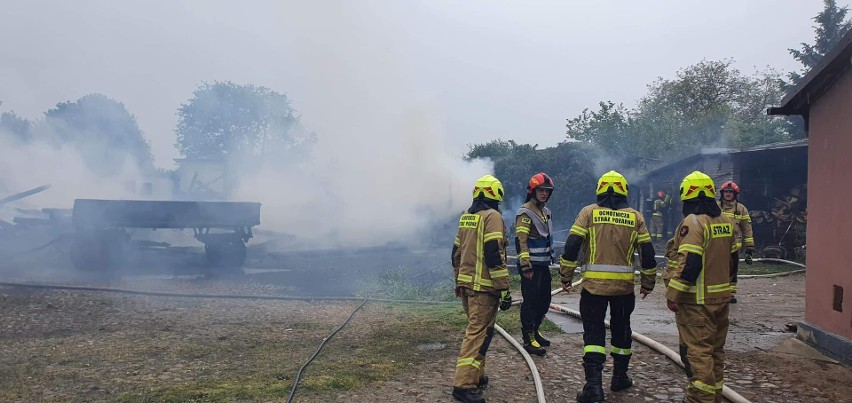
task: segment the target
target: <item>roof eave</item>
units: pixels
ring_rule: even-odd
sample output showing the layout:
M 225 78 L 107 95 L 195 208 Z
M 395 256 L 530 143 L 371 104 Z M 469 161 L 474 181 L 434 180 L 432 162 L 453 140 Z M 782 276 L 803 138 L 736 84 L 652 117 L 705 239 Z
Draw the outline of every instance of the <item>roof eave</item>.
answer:
M 827 89 L 843 74 L 850 69 L 852 52 L 852 29 L 844 35 L 836 46 L 824 57 L 819 64 L 809 71 L 807 75 L 780 101 L 781 107 L 772 107 L 767 110 L 767 115 L 802 115 L 807 114 L 811 104 L 824 94 Z

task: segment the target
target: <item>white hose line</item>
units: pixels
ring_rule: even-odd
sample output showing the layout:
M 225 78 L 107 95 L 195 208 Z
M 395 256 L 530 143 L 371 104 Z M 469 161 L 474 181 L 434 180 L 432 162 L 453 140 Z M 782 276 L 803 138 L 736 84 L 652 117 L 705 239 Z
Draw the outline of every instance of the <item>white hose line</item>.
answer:
M 667 347 L 646 336 L 633 331 L 631 337 L 635 340 L 664 355 L 680 366 L 684 366 L 680 355 L 674 351 Z M 768 258 L 757 258 L 753 261 L 762 261 L 775 262 L 796 265 L 804 269 L 787 272 L 762 275 L 746 275 L 738 276 L 738 278 L 767 278 L 784 276 L 804 272 L 805 265 L 795 262 L 782 259 Z M 517 341 L 502 329 L 495 325 L 500 333 L 521 352 L 531 369 L 536 385 L 537 394 L 540 389 L 540 378 L 534 363 L 529 355 L 522 348 Z M 722 396 L 734 403 L 751 403 L 749 400 L 727 386 L 723 386 Z M 554 311 L 581 319 L 580 313 L 569 308 L 559 305 L 551 304 L 550 309 Z M 551 296 L 561 293 L 564 289 L 558 288 L 551 291 Z M 523 299 L 513 300 L 512 305 L 519 305 Z M 582 283 L 582 279 L 572 283 L 572 288 Z M 544 397 L 543 392 L 539 395 L 539 401 L 543 402 Z M 559 265 L 550 265 L 551 268 L 559 268 Z M 605 326 L 610 327 L 609 321 L 605 321 Z M 665 256 L 656 255 L 655 258 L 665 258 Z
M 531 357 L 523 348 L 518 341 L 504 330 L 495 324 L 495 327 L 505 339 L 511 343 L 522 355 L 526 361 L 532 373 L 539 402 L 544 402 L 545 398 L 541 381 L 540 375 Z M 510 305 L 515 306 L 520 305 L 523 299 L 512 300 L 514 301 Z M 564 291 L 560 288 L 551 291 L 552 296 Z M 580 280 L 572 284 L 572 287 L 580 284 L 583 280 Z
M 511 344 L 519 351 L 524 358 L 532 374 L 537 396 L 537 401 L 540 403 L 546 403 L 543 386 L 540 375 L 532 358 L 523 348 L 517 340 L 508 333 L 500 326 L 495 324 L 495 329 Z
M 792 275 L 795 274 L 805 273 L 806 271 L 804 268 L 799 270 L 795 270 L 786 272 L 766 274 L 754 275 L 738 275 L 737 278 L 740 279 L 765 278 L 774 278 Z
M 784 272 L 767 274 L 755 275 L 740 275 L 736 276 L 740 279 L 743 278 L 772 278 L 786 276 L 794 274 L 805 273 L 806 265 L 796 262 L 782 259 L 772 258 L 754 258 L 753 261 L 761 261 L 782 263 L 796 266 L 801 267 L 801 269 Z M 740 262 L 744 262 L 746 259 L 740 259 Z
M 669 348 L 637 332 L 632 332 L 631 338 L 663 354 L 680 366 L 684 366 L 680 355 Z M 728 387 L 724 385 L 722 394 L 725 398 L 734 403 L 751 403 L 750 401 Z M 581 319 L 580 313 L 567 307 L 555 304 L 550 304 L 550 310 L 580 319 Z M 610 327 L 609 321 L 605 321 L 605 326 Z

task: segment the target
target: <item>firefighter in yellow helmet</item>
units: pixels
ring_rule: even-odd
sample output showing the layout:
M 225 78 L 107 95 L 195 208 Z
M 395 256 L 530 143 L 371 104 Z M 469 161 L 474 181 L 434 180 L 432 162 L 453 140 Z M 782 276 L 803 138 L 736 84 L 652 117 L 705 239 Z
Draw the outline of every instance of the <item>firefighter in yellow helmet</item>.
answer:
M 684 218 L 678 227 L 671 249 L 677 251 L 663 276 L 667 284 L 666 297 L 668 308 L 674 312 L 679 333 L 681 354 L 689 381 L 685 398 L 685 402 L 718 402 L 724 385 L 724 347 L 729 325 L 728 313 L 731 296 L 730 272 L 731 266 L 731 254 L 736 246 L 734 225 L 729 218 L 725 217 L 715 199 L 715 185 L 710 177 L 699 171 L 694 171 L 683 179 L 680 190 Z
M 551 297 L 550 289 L 551 283 L 550 265 L 552 261 L 553 231 L 551 212 L 545 205 L 554 190 L 553 180 L 546 173 L 537 173 L 531 177 L 527 189 L 526 201 L 517 212 L 515 226 L 515 244 L 518 255 L 518 268 L 521 275 L 521 287 L 523 298 L 520 308 L 520 318 L 522 326 L 524 348 L 529 354 L 544 355 L 550 343 L 538 330 L 549 308 Z
M 641 213 L 629 207 L 627 202 L 628 186 L 627 180 L 617 171 L 609 171 L 600 178 L 596 191 L 597 202 L 583 208 L 571 228 L 560 263 L 561 281 L 565 292 L 569 291 L 581 246 L 584 252 L 583 290 L 581 294 L 580 307 L 584 332 L 583 364 L 586 382 L 583 389 L 577 396 L 577 402 L 599 402 L 605 399 L 602 383 L 602 371 L 606 358 L 605 338 L 606 332 L 604 321 L 609 305 L 611 324 L 611 354 L 614 364 L 611 391 L 620 391 L 634 385 L 627 373 L 632 351 L 630 317 L 635 307 L 634 278 L 634 251 L 638 251 L 640 256 L 641 278 L 640 292 L 644 298 L 654 289 L 656 275 L 656 265 L 654 248 L 643 217 Z
M 653 211 L 650 232 L 655 241 L 661 242 L 664 235 L 664 212 L 667 208 L 667 194 L 663 191 L 659 191 L 653 202 Z
M 755 245 L 751 217 L 747 208 L 738 200 L 740 189 L 738 185 L 732 181 L 727 181 L 721 186 L 719 204 L 723 215 L 734 221 L 736 247 L 736 251 L 732 256 L 731 285 L 731 290 L 732 294 L 736 294 L 737 277 L 739 262 L 739 252 L 745 246 L 745 263 L 751 266 L 753 253 Z M 736 295 L 733 295 L 730 302 L 737 303 Z
M 477 180 L 473 190 L 473 201 L 469 209 L 461 217 L 452 252 L 452 264 L 454 269 L 456 286 L 455 290 L 456 296 L 461 298 L 463 307 L 468 319 L 468 323 L 457 361 L 452 396 L 460 401 L 477 403 L 486 401 L 477 392 L 480 387 L 484 387 L 488 380 L 484 373 L 485 356 L 493 336 L 497 309 L 506 310 L 511 306 L 511 297 L 509 293 L 509 274 L 506 265 L 506 241 L 505 224 L 499 211 L 499 204 L 503 200 L 504 190 L 500 180 L 490 175 L 485 175 Z

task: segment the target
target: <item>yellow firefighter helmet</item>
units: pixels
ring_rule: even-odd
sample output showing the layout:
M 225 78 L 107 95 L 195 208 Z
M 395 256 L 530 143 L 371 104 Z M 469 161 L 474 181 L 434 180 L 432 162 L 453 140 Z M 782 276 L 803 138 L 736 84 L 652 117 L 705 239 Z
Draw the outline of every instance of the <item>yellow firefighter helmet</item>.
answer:
M 598 182 L 597 186 L 596 195 L 601 195 L 611 190 L 614 193 L 622 196 L 627 197 L 628 193 L 628 183 L 625 177 L 618 172 L 613 170 L 612 170 L 602 175 Z
M 680 195 L 681 201 L 686 201 L 694 199 L 698 197 L 702 194 L 708 198 L 714 198 L 716 193 L 714 182 L 708 175 L 700 171 L 694 171 L 685 177 L 682 182 L 680 188 Z
M 504 191 L 502 183 L 495 177 L 491 175 L 485 175 L 477 180 L 473 190 L 473 200 L 482 197 L 499 202 L 503 201 Z

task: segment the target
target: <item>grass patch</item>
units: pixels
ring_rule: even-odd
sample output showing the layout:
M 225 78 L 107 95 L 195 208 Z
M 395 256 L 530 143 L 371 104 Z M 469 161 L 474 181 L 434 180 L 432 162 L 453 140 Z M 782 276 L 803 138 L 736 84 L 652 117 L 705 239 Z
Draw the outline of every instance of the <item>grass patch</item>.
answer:
M 436 359 L 436 354 L 447 356 L 449 361 L 456 353 L 457 344 L 466 326 L 466 318 L 460 305 L 400 305 L 377 306 L 384 316 L 380 322 L 359 323 L 353 331 L 360 334 L 364 329 L 369 332 L 356 339 L 345 337 L 330 342 L 317 359 L 304 373 L 298 394 L 316 398 L 331 396 L 340 391 L 362 388 L 374 382 L 391 379 L 424 361 Z M 435 351 L 418 349 L 419 344 L 436 343 L 444 345 L 442 349 Z
M 369 304 L 330 341 L 303 373 L 297 394 L 298 400 L 321 401 L 333 401 L 340 392 L 367 387 L 371 383 L 391 379 L 428 359 L 435 359 L 435 354 L 443 354 L 451 358 L 455 355 L 458 341 L 466 324 L 466 319 L 460 305 Z M 297 370 L 315 350 L 322 338 L 298 339 L 276 339 L 250 346 L 247 342 L 261 336 L 250 333 L 227 340 L 233 347 L 223 350 L 209 345 L 211 351 L 205 352 L 195 344 L 180 346 L 172 354 L 182 358 L 186 355 L 216 357 L 211 366 L 219 367 L 195 372 L 181 381 L 150 379 L 146 382 L 136 382 L 131 389 L 113 395 L 115 401 L 173 402 L 264 401 L 279 401 L 289 395 Z M 417 346 L 424 343 L 439 343 L 447 346 L 439 351 L 419 350 Z
M 422 276 L 413 275 L 403 267 L 388 268 L 382 273 L 370 276 L 358 281 L 356 295 L 360 297 L 371 298 L 436 301 L 451 301 L 455 298 L 454 293 L 455 284 L 452 279 L 452 273 L 439 280 L 428 281 L 429 279 Z M 446 270 L 445 266 L 434 269 Z
M 754 262 L 752 265 L 748 265 L 743 262 L 740 262 L 738 274 L 741 275 L 757 275 L 781 273 L 802 269 L 801 267 L 782 263 L 764 262 Z

